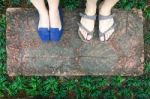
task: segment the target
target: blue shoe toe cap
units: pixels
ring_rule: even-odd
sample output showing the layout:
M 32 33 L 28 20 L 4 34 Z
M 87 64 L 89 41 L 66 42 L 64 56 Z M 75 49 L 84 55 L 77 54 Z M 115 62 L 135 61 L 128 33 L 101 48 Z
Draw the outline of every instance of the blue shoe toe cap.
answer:
M 42 41 L 43 42 L 48 42 L 50 39 L 50 33 L 48 28 L 39 28 L 38 30 L 38 34 L 40 38 Z
M 50 28 L 50 34 L 51 32 L 50 38 L 51 36 L 51 41 L 56 41 L 54 42 L 60 41 L 63 31 L 63 29 L 59 30 L 58 28 Z

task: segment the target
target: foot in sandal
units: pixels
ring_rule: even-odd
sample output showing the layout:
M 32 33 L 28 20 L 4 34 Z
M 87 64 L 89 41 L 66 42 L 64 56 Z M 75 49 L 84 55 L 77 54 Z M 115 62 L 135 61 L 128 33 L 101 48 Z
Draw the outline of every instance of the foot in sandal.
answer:
M 94 30 L 95 25 L 96 15 L 89 15 L 80 13 L 81 19 L 80 23 L 78 23 L 79 27 L 79 32 L 78 30 L 79 37 L 80 37 L 82 41 L 87 42 L 91 40 L 93 36 Z
M 114 32 L 115 30 L 116 25 L 114 21 L 114 18 L 115 14 L 111 14 L 113 15 L 102 16 L 104 15 L 99 15 L 99 31 L 100 41 L 105 41 L 109 40 L 109 39 Z
M 114 6 L 119 0 L 104 0 L 101 6 L 99 6 L 99 31 L 100 41 L 107 41 L 112 35 L 115 31 L 116 24 L 114 20 L 114 14 L 111 14 L 111 11 Z

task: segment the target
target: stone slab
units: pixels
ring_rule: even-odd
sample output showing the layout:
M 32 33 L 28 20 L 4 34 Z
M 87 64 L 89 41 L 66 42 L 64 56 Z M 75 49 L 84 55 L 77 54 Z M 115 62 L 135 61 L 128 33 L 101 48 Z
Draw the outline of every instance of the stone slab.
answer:
M 9 76 L 22 75 L 29 76 L 33 75 L 40 76 L 47 76 L 51 75 L 56 76 L 73 76 L 96 75 L 114 75 L 131 76 L 135 76 L 143 74 L 144 51 L 143 30 L 143 23 L 141 18 L 137 15 L 129 11 L 115 10 L 112 12 L 116 13 L 115 20 L 118 24 L 117 29 L 110 39 L 106 42 L 99 42 L 98 35 L 97 31 L 95 33 L 94 38 L 90 43 L 86 43 L 82 42 L 78 36 L 77 31 L 78 31 L 78 27 L 76 23 L 80 20 L 78 13 L 84 10 L 80 9 L 73 11 L 69 11 L 63 10 L 64 20 L 64 35 L 59 43 L 53 43 L 51 42 L 44 44 L 41 42 L 37 34 L 36 30 L 38 22 L 38 12 L 34 9 L 9 8 L 8 8 L 6 13 L 7 17 L 6 43 L 7 55 L 7 71 Z M 98 31 L 97 24 L 95 30 Z

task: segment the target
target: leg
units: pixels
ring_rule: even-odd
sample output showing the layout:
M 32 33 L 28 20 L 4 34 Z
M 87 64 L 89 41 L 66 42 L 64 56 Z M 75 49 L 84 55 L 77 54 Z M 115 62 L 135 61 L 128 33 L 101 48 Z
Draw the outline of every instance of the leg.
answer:
M 86 15 L 91 16 L 95 15 L 96 13 L 97 4 L 97 0 L 87 0 L 85 12 Z M 81 23 L 86 29 L 87 27 L 88 31 L 93 31 L 94 30 L 95 22 L 94 20 L 84 19 L 86 18 L 81 18 L 80 24 Z M 89 40 L 93 37 L 91 35 L 87 35 L 87 33 L 84 29 L 80 28 L 79 27 L 79 31 L 81 31 L 81 33 L 84 37 L 85 38 L 88 40 Z
M 44 0 L 31 0 L 32 3 L 38 11 L 40 19 L 39 18 L 39 23 L 38 28 L 49 28 L 49 17 L 47 9 L 45 5 Z
M 103 6 L 102 4 L 100 11 L 99 9 L 99 12 L 100 14 L 106 16 L 110 15 L 111 13 L 111 11 L 114 6 L 119 0 L 104 0 Z
M 119 0 L 104 0 L 104 2 L 102 6 L 100 7 L 99 8 L 99 14 L 103 16 L 107 16 L 111 15 L 111 11 L 113 7 Z M 114 23 L 114 19 L 112 17 L 111 19 L 101 20 L 99 22 L 99 29 L 102 33 L 109 29 Z M 116 29 L 112 29 L 105 34 L 105 39 L 108 40 L 112 34 L 115 30 Z M 104 41 L 104 37 L 100 37 L 100 40 L 103 41 Z
M 49 8 L 49 14 L 50 20 L 50 24 L 52 28 L 59 28 L 59 31 L 62 27 L 60 19 L 59 10 L 59 0 L 48 0 Z

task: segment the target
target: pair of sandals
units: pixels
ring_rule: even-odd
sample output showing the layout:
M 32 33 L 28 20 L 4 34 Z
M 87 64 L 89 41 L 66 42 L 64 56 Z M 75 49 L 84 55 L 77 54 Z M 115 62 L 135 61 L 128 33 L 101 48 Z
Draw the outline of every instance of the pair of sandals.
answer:
M 50 29 L 46 28 L 38 28 L 37 31 L 39 36 L 43 43 L 44 42 L 45 43 L 50 41 L 55 42 L 61 41 L 59 40 L 61 39 L 63 32 L 63 26 L 61 29 L 57 28 L 54 28 L 50 27 Z M 62 11 L 59 7 L 59 13 L 62 26 L 63 24 L 63 18 Z
M 116 26 L 115 22 L 109 29 L 103 32 L 103 34 L 99 29 L 99 39 L 102 37 L 104 37 L 104 41 L 106 41 L 106 36 L 105 36 L 107 32 L 108 32 L 116 27 Z M 94 29 L 93 31 L 89 31 L 86 27 L 85 29 L 85 25 L 84 27 L 81 23 L 78 23 L 79 27 L 80 28 L 81 28 L 87 32 L 87 36 L 89 36 L 89 35 L 93 37 Z M 85 14 L 81 13 L 80 12 L 80 16 L 83 18 L 89 19 L 90 20 L 94 20 L 95 21 L 97 17 L 95 16 L 97 15 L 91 16 L 89 16 Z M 113 15 L 105 16 L 99 15 L 99 22 L 101 20 L 105 20 L 114 18 L 115 14 L 111 14 Z M 87 42 L 91 41 L 86 39 L 88 38 L 85 38 L 82 34 L 80 30 L 78 31 L 79 37 L 80 37 L 82 41 Z

